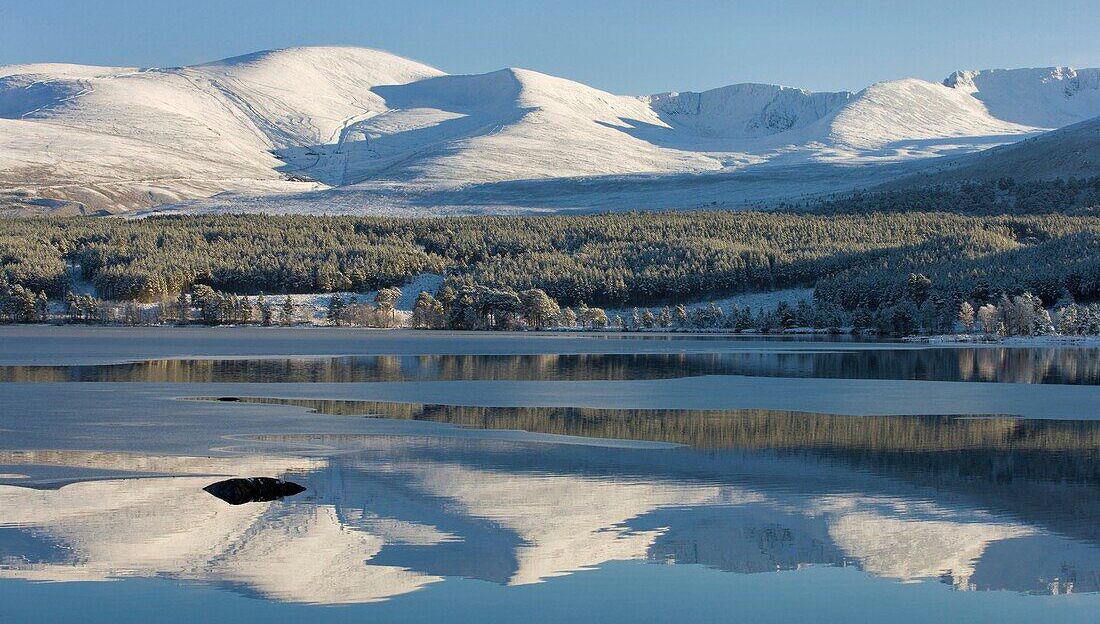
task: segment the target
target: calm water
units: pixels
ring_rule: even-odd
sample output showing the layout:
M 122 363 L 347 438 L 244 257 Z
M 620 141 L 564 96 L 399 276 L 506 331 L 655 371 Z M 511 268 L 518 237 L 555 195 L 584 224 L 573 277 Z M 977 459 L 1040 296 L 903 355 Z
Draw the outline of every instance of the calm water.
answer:
M 722 353 L 593 354 L 369 356 L 271 359 L 165 359 L 123 364 L 66 366 L 0 366 L 0 381 L 55 382 L 169 382 L 192 383 L 219 382 L 260 383 L 299 382 L 349 382 L 449 380 L 599 380 L 656 379 L 708 375 L 732 375 L 809 378 L 925 380 L 1100 385 L 1100 349 L 1090 348 L 987 348 L 869 349 L 840 351 L 757 351 Z
M 363 382 L 357 390 L 369 397 L 372 381 L 483 380 L 651 380 L 700 375 L 897 379 L 1096 385 L 1094 350 L 986 349 L 900 351 L 886 349 L 863 352 L 774 352 L 705 354 L 362 357 L 256 360 L 168 360 L 109 366 L 3 368 L 0 419 L 0 622 L 319 621 L 434 622 L 596 621 L 1093 622 L 1100 607 L 1100 419 L 1084 404 L 1080 418 L 1054 421 L 974 416 L 863 416 L 751 409 L 634 409 L 563 407 L 507 407 L 511 395 L 480 384 L 487 407 L 372 400 L 281 398 L 280 382 L 325 381 Z M 303 493 L 276 501 L 229 505 L 201 488 L 229 476 L 275 476 L 306 486 Z M 248 393 L 212 395 L 189 383 L 238 382 Z M 168 396 L 153 382 L 102 387 L 104 381 L 177 382 Z

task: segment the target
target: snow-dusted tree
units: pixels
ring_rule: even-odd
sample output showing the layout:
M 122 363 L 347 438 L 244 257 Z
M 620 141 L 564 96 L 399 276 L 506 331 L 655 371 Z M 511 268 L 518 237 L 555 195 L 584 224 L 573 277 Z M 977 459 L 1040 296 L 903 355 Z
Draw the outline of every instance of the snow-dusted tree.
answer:
M 996 304 L 999 311 L 1004 328 L 1004 334 L 1007 336 L 1015 335 L 1017 330 L 1020 325 L 1018 315 L 1018 308 L 1010 297 L 1006 294 L 1002 294 Z
M 290 295 L 286 295 L 283 302 L 282 309 L 282 316 L 281 321 L 283 325 L 292 325 L 295 321 L 295 306 Z
M 819 311 L 808 299 L 803 299 L 798 301 L 794 312 L 796 325 L 807 327 L 812 327 L 816 328 L 820 327 Z
M 671 309 L 666 304 L 657 317 L 657 324 L 659 327 L 668 328 L 672 326 L 673 320 Z
M 178 325 L 186 325 L 190 322 L 191 308 L 189 298 L 186 292 L 181 291 L 178 296 L 176 302 L 176 312 Z
M 260 313 L 261 322 L 263 326 L 271 326 L 274 322 L 274 308 L 270 300 L 269 300 L 261 293 L 257 299 L 257 303 Z
M 94 321 L 98 319 L 102 303 L 100 300 L 90 295 L 85 295 L 80 298 L 80 304 L 84 318 L 89 321 Z
M 441 303 L 445 312 L 449 312 L 450 308 L 456 297 L 455 291 L 449 284 L 443 284 L 437 291 L 435 298 Z
M 37 294 L 35 307 L 39 322 L 44 323 L 48 322 L 48 299 L 46 294 L 43 290 Z
M 418 296 L 413 308 L 411 322 L 413 327 L 433 329 L 442 327 L 444 319 L 443 305 L 429 293 L 425 291 L 421 291 Z
M 777 303 L 775 310 L 775 315 L 779 323 L 783 329 L 788 329 L 795 326 L 795 316 L 788 301 L 782 300 Z
M 689 324 L 688 314 L 686 308 L 683 304 L 680 304 L 675 307 L 675 324 L 679 327 L 686 328 Z
M 1083 308 L 1083 312 L 1080 322 L 1079 334 L 1084 335 L 1100 335 L 1100 307 L 1096 304 L 1092 304 Z
M 334 325 L 339 326 L 343 324 L 344 300 L 337 293 L 330 296 L 327 313 L 327 319 Z
M 585 308 L 584 312 L 586 317 L 588 326 L 594 328 L 605 328 L 608 324 L 608 318 L 604 310 L 600 308 L 592 307 L 590 308 Z
M 908 336 L 917 333 L 920 329 L 920 309 L 913 301 L 906 299 L 886 311 L 883 320 L 888 333 L 899 336 Z
M 1033 335 L 1040 334 L 1050 328 L 1052 324 L 1049 315 L 1046 310 L 1040 297 L 1035 295 L 1030 292 L 1026 292 L 1020 296 L 1017 304 L 1021 307 L 1022 324 L 1020 329 L 1026 329 L 1027 335 Z
M 72 290 L 68 290 L 65 297 L 66 307 L 66 311 L 69 323 L 76 322 L 79 318 L 79 313 L 78 298 Z
M 962 326 L 965 332 L 969 333 L 973 330 L 975 322 L 975 311 L 970 302 L 964 300 L 959 306 L 957 320 Z
M 476 297 L 476 292 L 472 289 L 462 289 L 456 296 L 446 313 L 446 326 L 452 329 L 469 330 L 485 329 L 486 325 L 486 320 L 479 308 L 479 303 Z
M 1079 335 L 1081 331 L 1082 314 L 1079 306 L 1073 303 L 1057 308 L 1055 312 L 1056 319 L 1055 320 L 1057 329 L 1060 334 L 1067 335 Z
M 38 319 L 38 314 L 36 308 L 36 296 L 33 291 L 18 284 L 14 284 L 8 291 L 3 312 L 14 321 L 20 323 L 35 323 Z M 0 291 L 0 300 L 4 299 L 2 291 Z
M 1006 297 L 1002 297 L 1001 309 L 1004 322 L 1009 335 L 1030 336 L 1034 332 L 1036 307 L 1042 309 L 1034 296 L 1029 293 L 1015 296 L 1010 300 Z
M 740 309 L 734 322 L 733 328 L 738 331 L 744 331 L 750 329 L 753 323 L 753 318 L 752 311 L 750 306 L 745 306 L 745 308 Z M 734 309 L 738 308 L 735 304 Z
M 393 309 L 401 295 L 402 294 L 400 288 L 394 287 L 387 287 L 378 290 L 375 297 L 375 303 L 379 308 L 388 309 Z
M 1044 308 L 1040 308 L 1034 315 L 1035 326 L 1033 334 L 1038 335 L 1052 335 L 1056 333 L 1052 318 L 1049 312 Z
M 992 304 L 987 304 L 980 307 L 977 313 L 978 323 L 984 333 L 991 335 L 1000 335 L 1003 333 L 1004 325 L 1001 313 L 997 306 Z
M 548 326 L 552 320 L 556 318 L 560 312 L 560 308 L 557 302 L 546 294 L 542 289 L 529 289 L 519 293 L 522 306 L 522 313 L 528 325 L 533 328 L 539 328 Z
M 394 287 L 387 287 L 378 290 L 375 297 L 375 304 L 379 310 L 384 315 L 389 315 L 391 323 L 396 321 L 396 312 L 395 307 L 402 294 L 400 288 Z
M 709 328 L 719 328 L 723 326 L 725 321 L 725 316 L 720 306 L 719 306 L 714 302 L 710 302 L 706 308 L 706 326 Z
M 221 322 L 220 303 L 220 296 L 214 289 L 205 284 L 197 284 L 192 289 L 191 298 L 192 302 L 196 304 L 199 309 L 202 322 L 208 324 L 215 324 Z
M 575 327 L 577 323 L 577 314 L 570 308 L 566 307 L 561 310 L 560 321 L 561 326 L 566 327 Z
M 643 327 L 649 328 L 653 328 L 656 323 L 656 318 L 651 310 L 647 308 L 643 313 L 641 321 Z

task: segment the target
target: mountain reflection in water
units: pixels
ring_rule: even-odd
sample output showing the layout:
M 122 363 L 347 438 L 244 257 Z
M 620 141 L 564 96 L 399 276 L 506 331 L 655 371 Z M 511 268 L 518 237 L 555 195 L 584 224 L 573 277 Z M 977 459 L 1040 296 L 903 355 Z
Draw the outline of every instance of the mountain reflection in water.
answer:
M 42 580 L 80 580 L 149 576 L 202 580 L 288 602 L 347 603 L 384 600 L 455 576 L 521 586 L 622 559 L 700 565 L 736 573 L 765 573 L 813 565 L 854 566 L 876 576 L 904 581 L 934 580 L 961 590 L 1004 590 L 1043 594 L 1100 591 L 1099 424 L 1087 422 L 938 417 L 849 417 L 758 411 L 523 409 L 241 398 L 253 402 L 289 403 L 333 414 L 369 414 L 570 435 L 679 442 L 687 447 L 639 448 L 564 437 L 556 444 L 483 438 L 355 435 L 268 435 L 249 440 L 252 447 L 267 446 L 271 453 L 210 458 L 65 451 L 0 452 L 0 472 L 28 475 L 0 486 L 0 577 Z M 308 489 L 293 499 L 231 507 L 201 491 L 213 475 L 267 474 L 294 480 Z M 35 479 L 36 466 L 98 471 L 96 480 L 54 485 Z M 317 456 L 295 457 L 294 448 L 309 448 Z

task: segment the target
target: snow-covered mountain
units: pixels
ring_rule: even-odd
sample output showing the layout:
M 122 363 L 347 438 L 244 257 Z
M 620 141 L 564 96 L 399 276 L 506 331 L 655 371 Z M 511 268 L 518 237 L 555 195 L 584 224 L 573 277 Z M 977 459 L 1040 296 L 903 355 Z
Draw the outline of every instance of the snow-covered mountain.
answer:
M 955 72 L 941 84 L 909 79 L 877 83 L 858 93 L 815 93 L 776 85 L 740 84 L 698 93 L 669 93 L 640 97 L 615 95 L 569 80 L 522 69 L 507 69 L 480 75 L 447 75 L 431 67 L 373 49 L 318 47 L 261 52 L 203 65 L 178 68 L 110 68 L 49 64 L 0 67 L 0 205 L 86 212 L 101 210 L 246 211 L 426 214 L 584 209 L 681 208 L 828 192 L 883 182 L 928 166 L 927 157 L 963 154 L 1014 141 L 1100 115 L 1100 70 L 1059 68 Z

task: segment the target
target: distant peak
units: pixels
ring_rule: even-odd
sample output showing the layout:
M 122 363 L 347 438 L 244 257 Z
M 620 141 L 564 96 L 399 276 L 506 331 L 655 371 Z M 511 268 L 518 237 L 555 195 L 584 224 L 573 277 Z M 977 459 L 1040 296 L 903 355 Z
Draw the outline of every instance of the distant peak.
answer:
M 1059 81 L 1076 79 L 1079 75 L 1079 71 L 1088 72 L 1098 71 L 1088 69 L 1080 70 L 1067 66 L 1001 69 L 957 70 L 942 81 L 945 86 L 953 88 L 973 88 L 979 80 L 993 77 L 1019 79 L 1033 79 L 1040 82 L 1044 82 L 1052 80 Z
M 974 76 L 979 72 L 975 70 L 956 70 L 943 80 L 942 84 L 947 87 L 952 88 L 968 89 L 972 90 Z
M 256 65 L 280 59 L 305 59 L 322 63 L 329 60 L 338 59 L 388 61 L 427 66 L 417 61 L 383 50 L 359 46 L 299 46 L 295 47 L 279 48 L 257 51 L 200 64 L 196 67 L 220 66 L 225 67 Z

